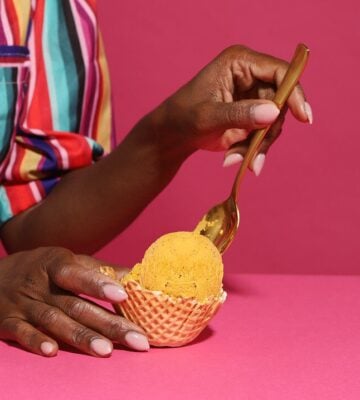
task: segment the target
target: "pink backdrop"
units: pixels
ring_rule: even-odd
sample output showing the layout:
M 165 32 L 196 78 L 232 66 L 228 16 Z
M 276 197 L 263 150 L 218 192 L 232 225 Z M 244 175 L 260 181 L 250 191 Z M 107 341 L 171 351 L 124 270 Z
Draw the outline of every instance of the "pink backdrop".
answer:
M 290 115 L 282 136 L 270 153 L 261 176 L 257 179 L 249 174 L 243 185 L 240 202 L 241 226 L 236 240 L 225 256 L 226 269 L 233 272 L 303 273 L 358 273 L 360 256 L 359 236 L 360 208 L 360 172 L 359 163 L 360 133 L 358 129 L 360 83 L 356 76 L 360 70 L 360 31 L 358 27 L 360 3 L 354 0 L 314 1 L 291 2 L 283 0 L 243 1 L 235 0 L 183 0 L 176 2 L 165 0 L 133 0 L 129 1 L 97 0 L 112 78 L 119 141 L 139 118 L 184 83 L 226 46 L 236 43 L 245 44 L 255 49 L 289 59 L 297 43 L 303 41 L 311 48 L 311 58 L 302 82 L 314 112 L 315 121 L 312 127 L 297 123 Z M 141 258 L 145 248 L 160 235 L 170 231 L 191 229 L 206 210 L 227 196 L 236 168 L 224 170 L 221 166 L 223 155 L 203 152 L 195 155 L 185 164 L 173 182 L 148 208 L 129 229 L 100 252 L 99 256 L 114 262 L 130 265 Z
M 284 273 L 358 273 L 360 257 L 359 235 L 360 219 L 360 174 L 359 161 L 360 133 L 358 128 L 359 106 L 360 31 L 358 25 L 360 2 L 352 0 L 290 2 L 283 0 L 243 1 L 233 0 L 184 0 L 180 1 L 156 0 L 109 1 L 99 0 L 99 9 L 113 83 L 118 137 L 122 138 L 139 118 L 184 83 L 226 46 L 237 43 L 245 44 L 255 49 L 289 59 L 297 43 L 302 41 L 311 48 L 311 58 L 302 82 L 314 112 L 314 123 L 311 127 L 296 122 L 292 116 L 288 118 L 283 135 L 273 148 L 260 177 L 248 176 L 243 186 L 240 200 L 241 226 L 237 239 L 225 256 L 225 262 L 229 271 Z M 185 164 L 173 182 L 147 209 L 130 228 L 99 253 L 101 257 L 129 265 L 140 259 L 145 248 L 160 235 L 170 231 L 191 229 L 206 209 L 227 196 L 236 168 L 225 170 L 221 167 L 222 155 L 202 152 L 195 155 Z
M 99 0 L 99 9 L 112 77 L 119 139 L 123 137 L 140 117 L 184 83 L 226 46 L 236 43 L 245 44 L 255 49 L 289 59 L 297 43 L 303 41 L 311 48 L 311 58 L 302 82 L 314 112 L 314 124 L 310 127 L 296 122 L 292 116 L 288 118 L 283 135 L 273 148 L 266 162 L 262 175 L 258 178 L 249 175 L 243 185 L 240 202 L 241 226 L 237 239 L 225 256 L 226 267 L 233 272 L 307 273 L 358 273 L 360 257 L 359 235 L 360 219 L 360 174 L 359 161 L 360 133 L 358 128 L 359 106 L 360 31 L 358 25 L 360 2 L 352 0 L 290 2 L 283 0 L 243 1 L 233 0 L 184 0 L 180 1 L 156 0 L 109 1 Z M 221 167 L 222 155 L 202 152 L 195 155 L 185 164 L 173 182 L 148 208 L 129 229 L 99 253 L 102 257 L 130 265 L 140 258 L 149 243 L 165 232 L 191 229 L 206 209 L 227 196 L 236 168 L 225 170 Z

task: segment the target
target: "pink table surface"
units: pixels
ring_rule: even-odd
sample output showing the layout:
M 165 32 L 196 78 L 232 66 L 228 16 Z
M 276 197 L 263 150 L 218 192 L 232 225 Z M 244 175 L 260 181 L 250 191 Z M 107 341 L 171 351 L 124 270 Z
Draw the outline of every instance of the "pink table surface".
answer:
M 358 400 L 360 396 L 360 276 L 297 276 L 275 275 L 227 275 L 225 282 L 229 297 L 222 309 L 196 343 L 178 349 L 153 349 L 148 353 L 138 353 L 117 349 L 110 359 L 98 359 L 66 350 L 60 351 L 56 358 L 48 359 L 33 355 L 6 343 L 0 343 L 0 396 L 1 400 L 20 399 L 52 400 L 103 399 L 243 399 L 250 400 L 275 399 Z

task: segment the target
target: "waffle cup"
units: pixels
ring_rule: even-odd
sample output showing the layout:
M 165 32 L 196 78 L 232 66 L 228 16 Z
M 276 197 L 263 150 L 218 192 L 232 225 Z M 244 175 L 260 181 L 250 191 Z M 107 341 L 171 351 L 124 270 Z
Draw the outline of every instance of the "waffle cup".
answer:
M 158 347 L 175 347 L 182 346 L 194 340 L 208 324 L 226 298 L 226 292 L 222 291 L 220 296 L 207 299 L 205 303 L 199 303 L 196 299 L 172 297 L 160 291 L 153 291 L 142 288 L 138 282 L 134 281 L 129 281 L 123 284 L 128 295 L 128 299 L 118 305 L 114 306 L 115 310 L 122 313 L 126 318 L 143 328 L 147 335 L 150 345 Z

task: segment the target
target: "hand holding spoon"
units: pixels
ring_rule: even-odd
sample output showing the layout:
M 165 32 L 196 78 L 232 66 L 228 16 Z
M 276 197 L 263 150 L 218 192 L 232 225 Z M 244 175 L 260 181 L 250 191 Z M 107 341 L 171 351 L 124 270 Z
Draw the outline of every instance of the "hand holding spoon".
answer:
M 239 210 L 237 206 L 238 194 L 238 189 L 246 171 L 249 165 L 253 159 L 259 147 L 270 127 L 271 126 L 255 131 L 247 152 L 236 176 L 229 198 L 223 202 L 211 208 L 203 217 L 195 229 L 195 231 L 209 238 L 222 254 L 229 247 L 233 240 L 237 231 L 240 220 Z M 278 89 L 273 100 L 280 110 L 281 110 L 297 83 L 306 65 L 309 53 L 309 49 L 304 44 L 299 44 L 296 49 L 295 53 L 283 80 Z

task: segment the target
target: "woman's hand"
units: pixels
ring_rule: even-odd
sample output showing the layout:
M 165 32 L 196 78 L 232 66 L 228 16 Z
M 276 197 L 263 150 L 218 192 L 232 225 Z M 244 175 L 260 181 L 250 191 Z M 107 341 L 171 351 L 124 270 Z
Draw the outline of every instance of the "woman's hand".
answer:
M 188 83 L 167 100 L 155 112 L 163 123 L 162 128 L 165 135 L 171 135 L 176 138 L 177 143 L 192 150 L 201 149 L 226 152 L 225 166 L 241 161 L 247 149 L 249 140 L 248 135 L 252 130 L 270 125 L 276 122 L 268 133 L 259 150 L 259 154 L 255 160 L 253 167 L 256 173 L 260 172 L 266 153 L 271 145 L 279 135 L 286 111 L 279 115 L 279 111 L 275 104 L 271 101 L 288 68 L 288 63 L 284 61 L 271 56 L 259 53 L 242 46 L 233 46 L 225 50 Z M 312 114 L 310 106 L 306 101 L 302 88 L 298 84 L 290 96 L 287 104 L 292 113 L 299 121 L 312 123 Z
M 140 328 L 127 320 L 108 311 L 90 301 L 77 296 L 83 294 L 114 303 L 120 302 L 128 297 L 119 283 L 104 275 L 99 270 L 100 262 L 87 256 L 75 255 L 66 249 L 54 247 L 43 247 L 35 250 L 17 253 L 0 260 L 0 339 L 15 341 L 31 352 L 46 356 L 55 356 L 58 350 L 58 344 L 55 339 L 68 344 L 83 352 L 96 356 L 105 357 L 111 354 L 113 347 L 112 342 L 118 342 L 132 349 L 142 351 L 150 349 L 146 336 Z M 119 277 L 127 271 L 118 269 Z

